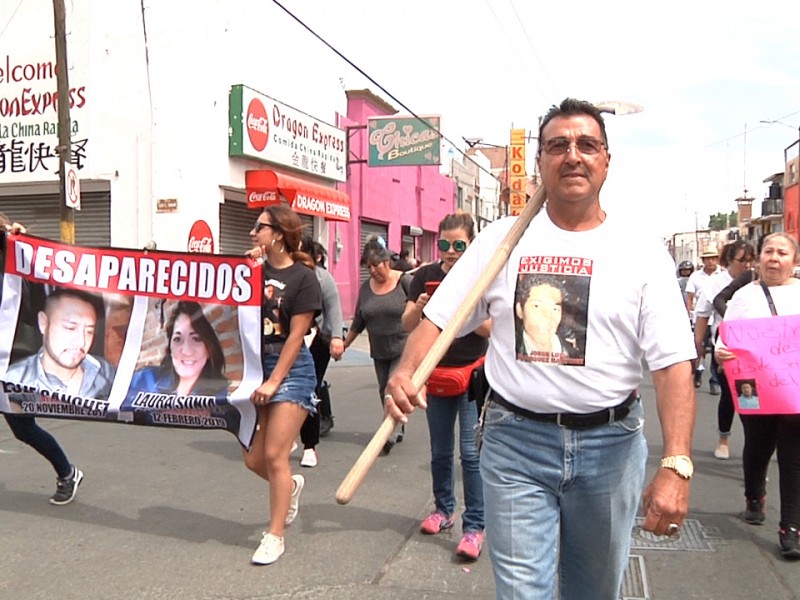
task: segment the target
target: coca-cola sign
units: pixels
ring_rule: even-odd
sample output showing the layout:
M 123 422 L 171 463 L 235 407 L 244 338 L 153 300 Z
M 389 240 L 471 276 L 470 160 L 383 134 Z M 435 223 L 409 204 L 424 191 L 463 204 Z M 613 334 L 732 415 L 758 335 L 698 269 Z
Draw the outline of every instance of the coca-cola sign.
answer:
M 249 206 L 265 206 L 271 204 L 277 203 L 278 198 L 275 190 L 257 191 L 248 191 L 247 200 Z
M 247 131 L 249 139 L 254 149 L 258 151 L 263 151 L 267 144 L 269 135 L 269 123 L 264 105 L 258 98 L 253 98 L 250 102 L 247 109 L 246 122 Z
M 209 225 L 204 220 L 198 220 L 193 224 L 188 237 L 187 248 L 188 252 L 214 254 L 214 241 L 212 232 Z

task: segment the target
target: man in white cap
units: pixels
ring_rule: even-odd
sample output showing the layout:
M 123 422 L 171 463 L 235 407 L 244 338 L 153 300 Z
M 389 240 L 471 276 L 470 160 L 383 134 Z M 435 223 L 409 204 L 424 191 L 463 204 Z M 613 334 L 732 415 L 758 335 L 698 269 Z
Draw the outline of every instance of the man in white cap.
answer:
M 696 271 L 690 275 L 685 291 L 687 308 L 694 326 L 695 320 L 694 310 L 696 299 L 712 278 L 721 274 L 724 270 L 719 264 L 719 252 L 715 244 L 709 244 L 700 255 L 703 264 L 703 268 Z M 702 354 L 698 356 L 694 373 L 694 387 L 699 388 L 702 384 L 702 374 L 704 369 L 705 351 L 705 346 L 710 344 L 710 337 L 701 349 Z M 710 385 L 712 391 L 718 387 L 716 375 L 713 371 L 710 375 Z

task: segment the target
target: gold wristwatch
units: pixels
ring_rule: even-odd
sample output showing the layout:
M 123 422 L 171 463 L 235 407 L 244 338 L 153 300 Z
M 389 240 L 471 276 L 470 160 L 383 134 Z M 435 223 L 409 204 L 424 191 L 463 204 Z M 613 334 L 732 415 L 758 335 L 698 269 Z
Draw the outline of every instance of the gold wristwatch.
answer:
M 685 455 L 674 455 L 662 458 L 660 464 L 661 468 L 671 469 L 680 477 L 687 480 L 691 479 L 694 470 L 692 461 L 690 457 Z

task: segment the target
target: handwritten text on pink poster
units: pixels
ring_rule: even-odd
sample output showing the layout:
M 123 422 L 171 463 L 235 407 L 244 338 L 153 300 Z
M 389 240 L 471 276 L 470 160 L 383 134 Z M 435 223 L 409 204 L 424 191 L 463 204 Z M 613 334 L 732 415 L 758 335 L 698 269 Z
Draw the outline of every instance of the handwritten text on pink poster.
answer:
M 720 334 L 724 343 L 738 357 L 724 364 L 725 373 L 737 410 L 744 414 L 800 414 L 800 315 L 741 320 L 723 321 L 720 326 Z M 750 401 L 749 396 L 743 397 L 743 387 L 745 393 L 752 392 L 757 401 Z M 745 406 L 758 406 L 758 408 L 745 408 Z M 749 382 L 752 390 L 746 387 Z

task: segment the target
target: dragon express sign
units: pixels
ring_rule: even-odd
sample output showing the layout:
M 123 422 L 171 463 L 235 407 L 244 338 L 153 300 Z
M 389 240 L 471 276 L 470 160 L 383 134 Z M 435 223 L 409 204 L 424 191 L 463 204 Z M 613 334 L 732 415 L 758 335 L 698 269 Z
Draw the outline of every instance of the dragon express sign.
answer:
M 315 176 L 342 182 L 346 181 L 345 167 L 346 163 L 346 135 L 344 131 L 264 95 L 243 85 L 232 85 L 229 101 L 229 155 L 233 157 L 244 157 L 253 158 L 298 170 Z

